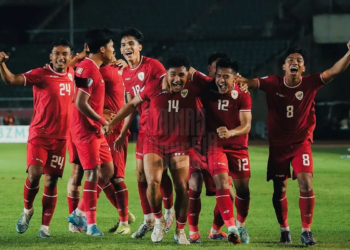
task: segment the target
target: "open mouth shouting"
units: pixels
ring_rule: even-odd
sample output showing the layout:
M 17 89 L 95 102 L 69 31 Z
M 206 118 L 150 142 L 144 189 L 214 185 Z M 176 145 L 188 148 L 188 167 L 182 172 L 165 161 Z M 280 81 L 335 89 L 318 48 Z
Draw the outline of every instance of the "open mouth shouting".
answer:
M 298 73 L 299 69 L 299 67 L 294 65 L 290 67 L 290 70 L 291 74 L 296 75 Z
M 217 86 L 220 93 L 225 93 L 227 89 L 227 84 L 225 83 L 218 83 Z
M 171 83 L 172 89 L 175 93 L 176 92 L 181 91 L 183 87 L 183 83 L 181 82 L 173 82 Z

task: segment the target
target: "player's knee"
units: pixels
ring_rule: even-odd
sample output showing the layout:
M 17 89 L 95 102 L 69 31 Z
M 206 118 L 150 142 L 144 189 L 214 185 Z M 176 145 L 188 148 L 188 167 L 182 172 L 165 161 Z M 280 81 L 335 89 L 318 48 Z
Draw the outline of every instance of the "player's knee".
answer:
M 175 181 L 174 179 L 174 188 L 176 193 L 183 192 L 187 192 L 187 181 L 185 180 L 179 180 Z
M 249 197 L 250 196 L 250 192 L 249 188 L 245 187 L 237 189 L 236 190 L 236 195 L 239 197 L 244 199 Z
M 143 168 L 141 168 L 137 167 L 135 171 L 136 175 L 137 181 L 142 182 L 146 181 L 145 172 L 144 174 Z
M 51 176 L 48 178 L 46 178 L 45 183 L 45 187 L 52 189 L 56 187 L 57 185 L 58 177 L 56 176 Z
M 160 190 L 160 180 L 150 180 L 152 181 L 148 182 L 148 189 L 149 187 L 151 191 L 154 192 L 157 190 Z
M 201 192 L 202 190 L 202 188 L 203 178 L 202 178 L 195 173 L 192 173 L 190 178 L 188 182 L 188 185 L 189 189 L 190 189 L 196 192 Z

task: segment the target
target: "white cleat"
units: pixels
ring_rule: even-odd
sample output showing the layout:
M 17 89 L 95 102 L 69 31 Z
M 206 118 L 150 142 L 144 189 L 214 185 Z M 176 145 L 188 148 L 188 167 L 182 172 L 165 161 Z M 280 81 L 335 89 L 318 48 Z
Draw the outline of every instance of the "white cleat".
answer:
M 187 238 L 185 233 L 184 229 L 176 229 L 174 236 L 174 240 L 179 244 L 186 245 L 190 245 L 190 243 Z
M 69 232 L 74 233 L 80 233 L 80 232 L 79 228 L 71 223 L 69 223 Z
M 131 237 L 134 238 L 141 238 L 145 236 L 147 232 L 152 231 L 154 227 L 154 223 L 152 222 L 153 223 L 148 223 L 144 221 L 140 226 L 137 231 L 133 233 Z
M 157 243 L 157 242 L 161 242 L 163 240 L 165 228 L 165 223 L 166 225 L 164 218 L 161 218 L 161 219 L 155 222 L 153 230 L 151 237 L 152 242 Z
M 166 220 L 165 227 L 165 233 L 168 233 L 173 224 L 173 222 L 175 215 L 175 211 L 173 210 L 170 211 L 172 212 L 165 213 L 164 216 L 165 222 Z

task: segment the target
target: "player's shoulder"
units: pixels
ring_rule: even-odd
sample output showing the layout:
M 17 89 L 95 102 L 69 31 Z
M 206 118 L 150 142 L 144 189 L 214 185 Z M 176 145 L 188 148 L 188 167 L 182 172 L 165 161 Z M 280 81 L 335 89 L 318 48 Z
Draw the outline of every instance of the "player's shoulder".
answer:
M 302 79 L 303 81 L 307 81 L 322 80 L 323 81 L 321 74 L 323 73 L 313 73 L 315 74 L 311 74 L 303 76 L 302 75 Z
M 76 69 L 76 74 L 80 75 L 81 77 L 95 75 L 95 74 L 99 74 L 99 67 L 95 62 L 88 58 L 86 58 L 80 62 Z

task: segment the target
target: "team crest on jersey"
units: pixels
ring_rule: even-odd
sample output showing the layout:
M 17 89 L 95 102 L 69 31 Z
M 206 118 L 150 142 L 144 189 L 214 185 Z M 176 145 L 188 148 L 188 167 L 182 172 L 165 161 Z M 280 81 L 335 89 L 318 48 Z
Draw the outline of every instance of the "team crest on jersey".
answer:
M 138 72 L 138 77 L 140 81 L 143 81 L 144 80 L 144 76 L 145 76 L 144 72 L 140 72 L 139 74 Z
M 73 77 L 71 73 L 68 73 L 68 78 L 72 81 L 73 81 Z
M 295 95 L 298 100 L 302 100 L 303 98 L 303 92 L 301 91 L 299 91 L 295 93 Z
M 238 97 L 238 91 L 236 90 L 232 90 L 231 92 L 231 96 L 233 99 L 237 99 Z
M 183 89 L 181 92 L 181 95 L 184 99 L 188 94 L 188 89 Z

